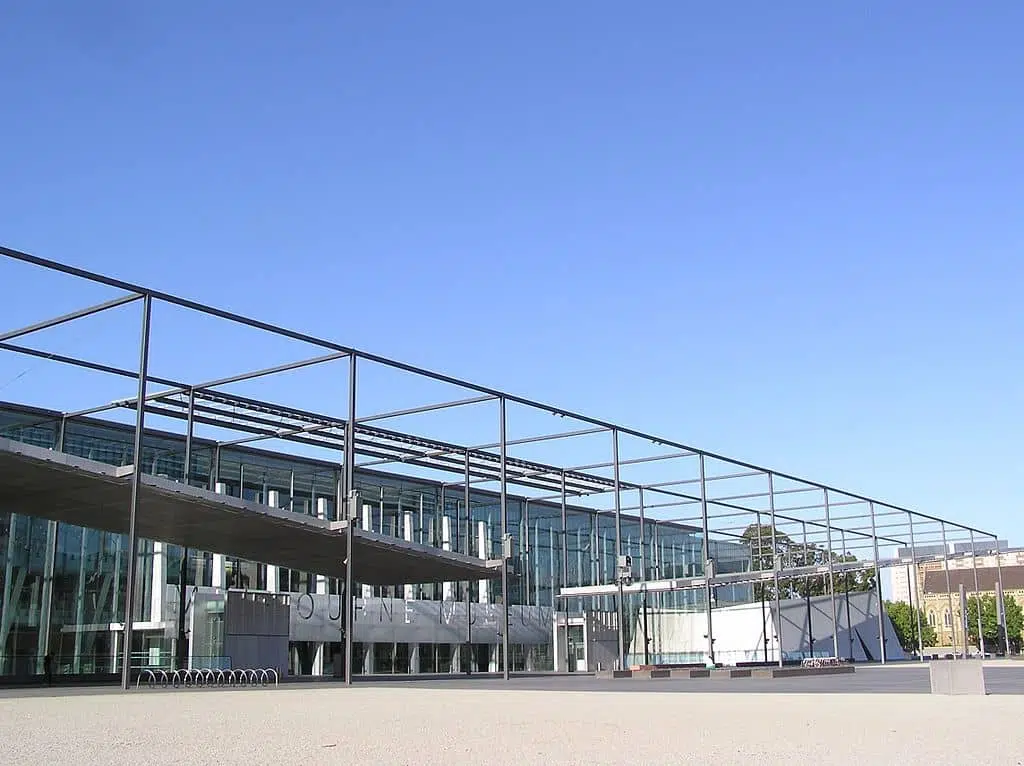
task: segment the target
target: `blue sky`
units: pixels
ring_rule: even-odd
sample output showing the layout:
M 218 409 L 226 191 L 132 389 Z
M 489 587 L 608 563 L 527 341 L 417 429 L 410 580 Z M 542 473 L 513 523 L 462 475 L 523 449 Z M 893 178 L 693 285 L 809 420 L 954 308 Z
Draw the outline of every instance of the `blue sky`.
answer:
M 675 2 L 410 3 L 380 2 L 142 4 L 125 2 L 4 4 L 0 26 L 0 243 L 146 284 L 718 451 L 988 528 L 1024 544 L 1019 476 L 1022 453 L 1022 224 L 1024 9 L 1019 3 L 769 4 L 718 5 Z M 0 279 L 23 287 L 4 294 L 3 326 L 13 326 L 84 303 L 63 281 L 26 289 L 27 272 L 0 263 Z M 48 402 L 60 393 L 82 401 L 109 397 L 38 376 L 22 358 L 0 366 L 0 398 Z M 159 370 L 243 356 L 246 346 L 223 349 L 198 330 L 162 345 Z M 114 346 L 99 324 L 77 342 Z

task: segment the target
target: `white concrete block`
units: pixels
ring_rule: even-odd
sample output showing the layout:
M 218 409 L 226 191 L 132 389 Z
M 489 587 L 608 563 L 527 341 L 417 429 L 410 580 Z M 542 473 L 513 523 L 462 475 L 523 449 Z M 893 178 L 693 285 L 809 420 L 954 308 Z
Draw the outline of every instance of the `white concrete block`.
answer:
M 983 664 L 980 660 L 947 660 L 929 662 L 931 689 L 931 694 L 960 695 L 985 695 L 986 691 Z

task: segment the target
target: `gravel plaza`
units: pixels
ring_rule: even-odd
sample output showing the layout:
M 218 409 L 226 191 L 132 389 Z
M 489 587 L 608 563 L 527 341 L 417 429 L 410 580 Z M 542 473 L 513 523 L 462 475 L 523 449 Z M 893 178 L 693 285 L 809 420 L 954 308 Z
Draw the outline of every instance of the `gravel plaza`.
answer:
M 800 679 L 807 692 L 793 692 L 797 685 L 748 682 L 602 681 L 587 677 L 546 677 L 388 683 L 363 682 L 349 688 L 337 683 L 293 683 L 265 689 L 133 690 L 127 694 L 109 688 L 27 689 L 0 691 L 0 762 L 24 764 L 80 763 L 115 764 L 158 761 L 162 763 L 287 764 L 535 764 L 704 764 L 845 763 L 904 764 L 931 763 L 1024 764 L 1024 738 L 1018 725 L 1024 712 L 1024 668 L 988 667 L 988 697 L 943 697 L 927 694 L 927 672 L 921 667 L 864 668 L 849 678 Z

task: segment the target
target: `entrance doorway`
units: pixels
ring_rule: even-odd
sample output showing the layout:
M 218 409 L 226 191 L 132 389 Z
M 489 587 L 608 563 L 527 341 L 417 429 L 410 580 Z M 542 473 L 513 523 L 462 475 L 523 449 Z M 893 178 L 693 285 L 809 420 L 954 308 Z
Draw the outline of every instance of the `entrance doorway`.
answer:
M 554 667 L 560 672 L 590 672 L 590 654 L 588 650 L 588 635 L 584 617 L 576 615 L 571 616 L 559 615 L 555 623 L 554 643 L 555 649 Z
M 475 672 L 480 672 L 485 673 L 490 671 L 491 650 L 491 646 L 487 644 L 473 644 L 474 654 L 474 658 Z
M 568 661 L 568 668 L 569 672 L 587 672 L 587 665 L 586 646 L 583 625 L 569 625 L 567 629 Z

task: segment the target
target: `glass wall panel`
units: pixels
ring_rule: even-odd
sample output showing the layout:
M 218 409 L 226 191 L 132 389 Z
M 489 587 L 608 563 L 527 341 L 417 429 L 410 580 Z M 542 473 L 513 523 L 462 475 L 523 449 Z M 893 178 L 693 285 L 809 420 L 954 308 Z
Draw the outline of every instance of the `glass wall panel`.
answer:
M 395 672 L 395 645 L 390 642 L 377 642 L 373 644 L 373 657 L 374 661 L 373 668 L 373 673 L 386 674 Z
M 436 672 L 441 673 L 449 673 L 452 671 L 453 649 L 453 645 L 445 643 L 436 644 Z
M 10 410 L 0 410 L 0 436 L 11 440 L 45 448 L 53 448 L 59 426 L 60 418 L 41 413 L 21 412 Z
M 38 655 L 47 541 L 48 524 L 45 520 L 22 515 L 0 513 L 0 609 L 0 674 L 19 675 L 37 673 L 41 668 L 41 659 Z

